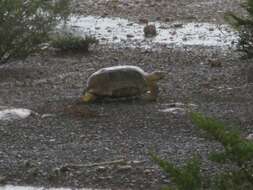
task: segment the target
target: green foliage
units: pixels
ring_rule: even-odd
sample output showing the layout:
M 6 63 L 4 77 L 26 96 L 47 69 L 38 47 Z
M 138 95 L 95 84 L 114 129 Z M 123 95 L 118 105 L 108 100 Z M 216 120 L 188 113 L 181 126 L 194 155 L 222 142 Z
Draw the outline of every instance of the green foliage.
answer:
M 59 23 L 62 19 L 66 19 L 70 12 L 69 4 L 69 0 L 23 0 L 25 1 L 17 0 L 0 0 L 0 64 L 3 64 L 7 62 L 11 59 L 24 59 L 29 55 L 36 52 L 40 51 L 42 47 L 42 44 L 48 42 L 49 38 L 49 34 L 53 31 L 57 23 Z
M 173 182 L 175 186 L 174 188 L 178 190 L 196 190 L 201 189 L 201 181 L 202 183 L 200 172 L 200 164 L 199 160 L 195 157 L 187 162 L 184 166 L 180 167 L 177 167 L 173 164 L 165 160 L 160 159 L 160 158 L 153 153 L 150 153 L 152 160 L 160 166 L 163 171 L 171 176 L 172 182 Z M 171 187 L 167 187 L 164 189 L 174 189 Z
M 71 34 L 63 34 L 53 37 L 51 40 L 51 46 L 55 48 L 60 49 L 61 51 L 84 52 L 88 52 L 90 45 L 98 43 L 98 40 L 94 37 L 86 36 L 85 38 L 77 36 L 75 36 Z
M 192 113 L 192 119 L 195 125 L 204 130 L 209 134 L 211 135 L 224 146 L 225 152 L 221 153 L 216 153 L 212 156 L 218 158 L 217 160 L 222 160 L 222 158 L 225 158 L 230 161 L 234 162 L 238 165 L 240 166 L 244 163 L 248 161 L 252 161 L 253 157 L 253 142 L 247 140 L 242 138 L 237 132 L 231 131 L 226 130 L 224 124 L 211 118 L 209 118 L 205 117 L 198 113 Z
M 173 184 L 175 184 L 174 189 L 179 190 L 197 190 L 201 189 L 224 190 L 240 190 L 253 189 L 253 142 L 246 139 L 242 138 L 238 132 L 232 131 L 227 129 L 223 123 L 211 118 L 205 117 L 201 114 L 197 113 L 192 113 L 191 116 L 193 123 L 199 128 L 203 130 L 207 133 L 214 139 L 221 143 L 224 148 L 224 152 L 215 152 L 210 154 L 209 159 L 220 164 L 226 163 L 231 165 L 230 169 L 213 177 L 209 176 L 207 181 L 201 178 L 200 171 L 200 161 L 195 159 L 188 161 L 184 167 L 179 168 L 167 161 L 161 159 L 153 154 L 151 154 L 152 159 L 160 166 L 162 170 L 169 174 L 172 179 Z M 169 186 L 167 189 L 171 189 Z
M 238 50 L 246 53 L 249 58 L 253 57 L 253 0 L 247 0 L 245 4 L 242 5 L 247 12 L 248 12 L 248 16 L 243 18 L 244 17 L 240 17 L 231 12 L 229 12 L 225 14 L 225 18 L 229 24 L 230 23 L 233 26 L 239 31 L 240 37 L 239 43 L 238 46 Z
M 239 169 L 239 170 L 232 171 L 223 173 L 214 177 L 212 187 L 209 189 L 216 190 L 245 190 L 252 189 L 253 187 L 251 179 L 249 178 L 248 177 L 245 172 Z
M 205 117 L 201 114 L 197 113 L 192 113 L 192 120 L 195 125 L 209 134 L 216 140 L 222 144 L 224 148 L 224 152 L 218 153 L 212 153 L 209 158 L 213 161 L 220 163 L 227 163 L 231 164 L 234 168 L 230 171 L 222 174 L 218 176 L 214 179 L 214 189 L 228 190 L 232 189 L 236 190 L 245 189 L 253 189 L 253 146 L 253 142 L 248 140 L 241 137 L 239 133 L 232 131 L 226 130 L 224 124 L 218 121 L 211 118 Z

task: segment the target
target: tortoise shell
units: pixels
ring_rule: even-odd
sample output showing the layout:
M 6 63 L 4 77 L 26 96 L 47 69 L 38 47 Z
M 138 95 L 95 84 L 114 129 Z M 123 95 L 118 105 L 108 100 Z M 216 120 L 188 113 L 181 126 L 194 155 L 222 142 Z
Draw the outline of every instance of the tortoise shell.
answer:
M 120 97 L 133 96 L 139 95 L 144 93 L 147 92 L 147 86 L 146 77 L 145 79 L 146 74 L 143 70 L 138 67 L 134 66 L 113 66 L 115 67 L 110 67 L 101 69 L 91 75 L 88 80 L 87 85 L 87 91 L 95 95 L 100 96 Z

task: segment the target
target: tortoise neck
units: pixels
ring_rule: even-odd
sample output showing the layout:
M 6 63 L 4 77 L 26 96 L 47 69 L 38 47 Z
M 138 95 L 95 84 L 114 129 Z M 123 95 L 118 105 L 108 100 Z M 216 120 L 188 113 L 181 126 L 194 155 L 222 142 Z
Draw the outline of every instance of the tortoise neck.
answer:
M 157 82 L 159 80 L 155 74 L 153 73 L 149 73 L 151 74 L 146 74 L 146 78 L 147 82 L 151 84 Z

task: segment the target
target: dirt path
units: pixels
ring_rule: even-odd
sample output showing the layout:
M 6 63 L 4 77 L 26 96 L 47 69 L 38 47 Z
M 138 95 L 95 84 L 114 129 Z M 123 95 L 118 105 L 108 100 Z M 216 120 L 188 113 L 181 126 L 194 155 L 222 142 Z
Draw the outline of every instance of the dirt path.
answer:
M 182 20 L 190 22 L 191 21 L 207 22 L 220 23 L 224 23 L 224 13 L 228 11 L 232 11 L 239 14 L 243 14 L 244 12 L 240 5 L 239 5 L 242 0 L 215 0 L 211 1 L 207 0 L 158 0 L 156 1 L 150 0 L 92 0 L 88 1 L 76 0 L 74 3 L 75 11 L 83 15 L 115 16 L 126 18 L 137 21 L 141 19 L 146 19 L 149 21 L 156 21 L 169 22 Z
M 180 109 L 176 112 L 166 112 L 166 109 L 175 107 L 175 103 L 194 104 L 191 108 L 230 123 L 237 124 L 242 130 L 244 135 L 252 132 L 253 121 L 252 117 L 253 111 L 252 102 L 253 85 L 247 84 L 245 68 L 251 61 L 240 60 L 238 54 L 230 50 L 224 50 L 217 48 L 196 47 L 153 50 L 133 49 L 116 49 L 106 46 L 99 45 L 93 48 L 89 55 L 73 54 L 58 54 L 49 52 L 42 56 L 31 57 L 25 63 L 13 63 L 0 68 L 0 105 L 27 108 L 37 113 L 24 120 L 0 123 L 0 181 L 8 183 L 51 186 L 94 187 L 117 189 L 158 189 L 169 181 L 151 161 L 148 153 L 152 148 L 161 156 L 177 163 L 181 163 L 194 153 L 198 152 L 204 160 L 204 172 L 211 173 L 218 170 L 219 166 L 210 164 L 207 159 L 207 153 L 221 147 L 216 143 L 205 139 L 192 124 L 188 116 Z M 141 67 L 146 71 L 162 70 L 168 73 L 165 79 L 159 83 L 161 93 L 157 102 L 149 103 L 137 99 L 113 101 L 109 100 L 89 105 L 81 104 L 78 99 L 84 89 L 86 80 L 91 73 L 100 68 L 119 64 L 136 65 Z M 197 5 L 198 1 L 171 1 L 171 5 L 177 5 L 180 12 L 175 17 L 169 10 L 167 18 L 171 15 L 173 20 L 185 18 L 193 14 L 183 9 L 187 2 L 192 5 Z M 217 5 L 202 17 L 209 22 L 214 10 L 221 9 L 222 2 L 230 2 L 227 8 L 222 7 L 222 11 L 229 9 L 237 9 L 237 1 L 218 1 Z M 101 1 L 101 9 L 97 9 L 87 4 L 94 1 L 88 1 L 86 6 L 78 8 L 87 14 L 96 14 L 98 10 L 106 9 L 111 14 L 110 10 Z M 143 9 L 143 14 L 152 15 L 156 5 Z M 122 11 L 118 16 L 130 14 L 139 18 L 134 7 L 129 13 Z M 217 10 L 214 15 L 218 23 L 221 16 Z M 139 0 L 140 4 L 150 5 L 151 4 Z M 161 19 L 165 17 L 161 10 Z M 170 3 L 165 0 L 160 3 Z

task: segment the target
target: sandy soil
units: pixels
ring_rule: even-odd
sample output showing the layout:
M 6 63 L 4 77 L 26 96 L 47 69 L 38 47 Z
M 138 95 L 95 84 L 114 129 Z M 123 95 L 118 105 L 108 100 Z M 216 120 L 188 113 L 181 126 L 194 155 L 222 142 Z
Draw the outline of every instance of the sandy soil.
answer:
M 194 126 L 186 113 L 180 111 L 175 113 L 160 111 L 172 107 L 177 102 L 187 104 L 195 104 L 192 109 L 220 119 L 225 122 L 235 125 L 246 135 L 253 132 L 253 111 L 252 102 L 253 86 L 247 82 L 246 70 L 252 61 L 241 60 L 239 54 L 232 50 L 226 50 L 219 48 L 194 47 L 153 50 L 122 48 L 117 49 L 102 45 L 98 45 L 92 48 L 90 54 L 65 54 L 53 52 L 47 52 L 43 55 L 30 57 L 27 61 L 11 63 L 0 68 L 0 105 L 27 108 L 37 113 L 24 120 L 0 123 L 0 183 L 22 184 L 52 186 L 89 187 L 94 187 L 117 189 L 159 189 L 170 181 L 150 159 L 148 152 L 153 149 L 161 156 L 179 164 L 196 152 L 200 154 L 203 160 L 203 170 L 206 174 L 216 172 L 220 166 L 210 164 L 207 158 L 208 153 L 213 150 L 220 149 L 220 145 L 205 138 Z M 160 94 L 157 102 L 147 102 L 137 99 L 106 100 L 87 105 L 80 102 L 79 98 L 86 84 L 86 80 L 91 73 L 102 67 L 125 64 L 141 66 L 145 71 L 164 70 L 168 75 L 159 83 L 160 89 Z M 223 12 L 229 10 L 238 10 L 238 1 L 219 0 L 212 4 L 207 1 L 158 1 L 153 7 L 151 1 L 135 1 L 120 1 L 120 5 L 130 8 L 112 11 L 104 1 L 79 1 L 78 11 L 84 14 L 103 15 L 102 9 L 109 15 L 127 17 L 138 19 L 144 17 L 150 19 L 160 17 L 162 21 L 167 17 L 171 20 L 186 19 L 193 16 L 199 21 L 223 22 L 222 17 Z M 140 15 L 134 5 L 145 5 Z M 164 4 L 174 7 L 169 9 Z M 96 2 L 96 6 L 92 6 L 92 2 Z

